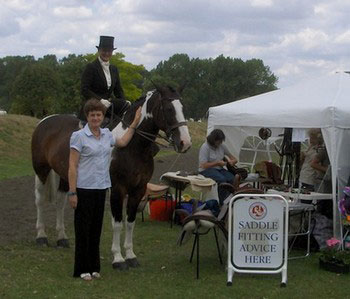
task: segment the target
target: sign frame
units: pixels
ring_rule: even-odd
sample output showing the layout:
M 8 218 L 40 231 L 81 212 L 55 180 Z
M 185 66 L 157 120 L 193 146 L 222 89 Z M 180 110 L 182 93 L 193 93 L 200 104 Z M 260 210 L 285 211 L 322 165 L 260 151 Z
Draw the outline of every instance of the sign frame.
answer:
M 265 274 L 276 274 L 281 273 L 282 275 L 281 287 L 285 287 L 287 283 L 287 273 L 288 251 L 288 231 L 289 205 L 287 200 L 282 196 L 278 194 L 238 194 L 230 198 L 228 214 L 228 244 L 227 267 L 228 271 L 227 276 L 227 286 L 232 286 L 232 277 L 235 272 L 240 273 Z M 262 267 L 257 267 L 237 266 L 234 262 L 234 248 L 233 241 L 239 242 L 238 239 L 234 241 L 234 233 L 236 230 L 234 227 L 235 223 L 233 219 L 235 206 L 244 206 L 245 203 L 241 203 L 241 201 L 255 201 L 258 203 L 265 203 L 270 206 L 272 202 L 278 200 L 282 210 L 278 215 L 282 215 L 283 219 L 279 219 L 279 223 L 283 225 L 282 230 L 283 239 L 280 244 L 284 248 L 280 248 L 282 261 L 277 266 L 269 267 L 270 266 Z

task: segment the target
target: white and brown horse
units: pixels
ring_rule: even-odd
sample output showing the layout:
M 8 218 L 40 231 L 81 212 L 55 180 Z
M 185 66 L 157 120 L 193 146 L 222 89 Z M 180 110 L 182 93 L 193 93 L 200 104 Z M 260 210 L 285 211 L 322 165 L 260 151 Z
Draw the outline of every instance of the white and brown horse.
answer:
M 154 167 L 153 158 L 156 138 L 159 130 L 164 131 L 168 137 L 172 139 L 176 151 L 182 153 L 187 151 L 191 145 L 191 141 L 185 120 L 180 96 L 177 91 L 169 87 L 164 87 L 148 93 L 146 97 L 139 100 L 125 113 L 123 120 L 111 131 L 116 138 L 121 136 L 131 122 L 138 107 L 142 105 L 142 117 L 133 137 L 125 148 L 115 148 L 112 153 L 110 168 L 112 187 L 110 200 L 113 219 L 113 240 L 112 251 L 114 256 L 113 267 L 119 269 L 125 269 L 129 266 L 137 266 L 138 262 L 133 251 L 133 232 L 138 204 L 145 193 L 147 184 L 151 178 Z M 37 243 L 42 244 L 47 244 L 47 238 L 43 218 L 43 203 L 45 198 L 50 196 L 57 203 L 57 217 L 56 228 L 58 232 L 58 246 L 68 246 L 68 241 L 65 233 L 63 217 L 68 187 L 68 176 L 69 142 L 72 132 L 79 129 L 79 120 L 73 116 L 67 115 L 55 115 L 42 120 L 34 131 L 32 139 L 32 162 L 36 174 L 35 189 L 37 212 Z M 122 257 L 120 245 L 120 234 L 123 226 L 122 221 L 123 200 L 128 194 L 127 207 L 127 218 L 125 224 L 126 233 L 124 245 L 126 257 Z

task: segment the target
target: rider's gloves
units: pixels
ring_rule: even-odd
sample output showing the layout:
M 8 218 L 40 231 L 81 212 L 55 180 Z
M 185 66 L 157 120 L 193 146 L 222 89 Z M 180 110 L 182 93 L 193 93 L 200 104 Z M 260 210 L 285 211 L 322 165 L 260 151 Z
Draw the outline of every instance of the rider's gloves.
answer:
M 100 100 L 103 105 L 107 108 L 109 108 L 111 104 L 112 103 L 107 100 L 103 99 Z

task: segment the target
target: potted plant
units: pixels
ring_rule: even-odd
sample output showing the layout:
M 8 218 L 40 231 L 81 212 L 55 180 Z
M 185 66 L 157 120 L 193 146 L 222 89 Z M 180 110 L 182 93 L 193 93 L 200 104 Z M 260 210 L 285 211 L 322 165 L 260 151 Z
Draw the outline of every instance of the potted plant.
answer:
M 341 241 L 334 238 L 327 240 L 327 247 L 321 250 L 319 258 L 319 264 L 321 268 L 332 272 L 339 273 L 350 273 L 350 251 L 346 250 L 341 250 Z

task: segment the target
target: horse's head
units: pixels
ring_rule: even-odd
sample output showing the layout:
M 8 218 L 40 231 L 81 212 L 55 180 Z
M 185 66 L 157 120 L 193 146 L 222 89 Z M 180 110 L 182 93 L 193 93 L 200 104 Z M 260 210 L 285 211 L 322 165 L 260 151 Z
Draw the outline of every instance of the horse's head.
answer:
M 154 121 L 157 123 L 158 127 L 166 133 L 167 137 L 172 139 L 174 143 L 174 147 L 177 152 L 182 153 L 186 152 L 190 148 L 192 144 L 191 139 L 185 118 L 183 112 L 183 106 L 181 102 L 181 97 L 178 91 L 170 87 L 161 87 L 163 88 L 156 87 L 159 94 L 157 104 L 154 109 L 156 109 L 154 115 L 156 115 Z

